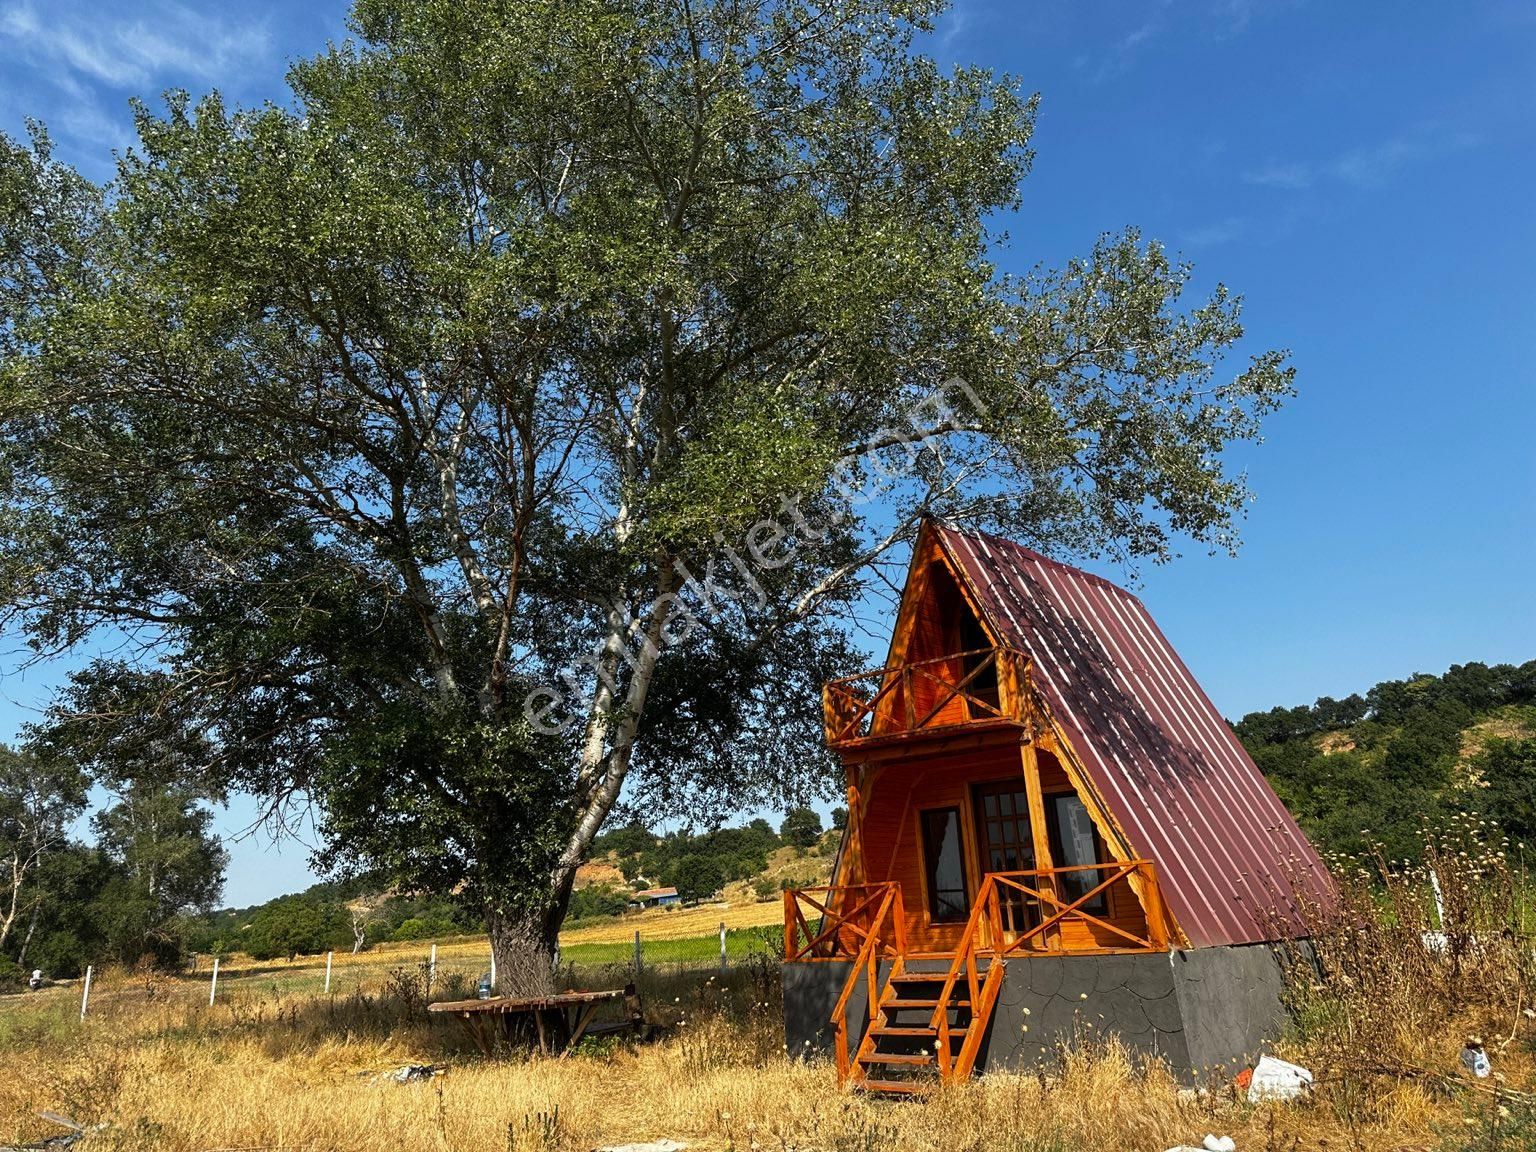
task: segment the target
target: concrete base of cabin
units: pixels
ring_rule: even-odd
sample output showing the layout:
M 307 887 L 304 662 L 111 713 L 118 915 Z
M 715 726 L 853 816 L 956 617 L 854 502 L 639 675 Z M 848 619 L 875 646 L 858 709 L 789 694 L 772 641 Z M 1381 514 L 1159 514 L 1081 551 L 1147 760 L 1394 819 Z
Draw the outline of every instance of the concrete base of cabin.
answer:
M 1212 1073 L 1232 1075 L 1255 1060 L 1265 1045 L 1278 1037 L 1287 1019 L 1282 1002 L 1283 969 L 1274 947 L 1260 944 L 1157 954 L 1012 958 L 977 1063 L 977 1070 L 1026 1068 L 1054 1062 L 1056 1047 L 1072 1044 L 1076 1035 L 1116 1034 L 1133 1052 L 1160 1057 L 1185 1082 L 1203 1081 Z M 793 1056 L 831 1052 L 834 1041 L 829 1019 L 852 968 L 846 961 L 815 961 L 783 964 L 786 1046 Z M 867 1019 L 862 982 L 848 1004 L 850 1053 L 855 1050 Z M 908 961 L 907 970 L 947 969 L 948 961 Z M 889 966 L 880 970 L 881 987 Z

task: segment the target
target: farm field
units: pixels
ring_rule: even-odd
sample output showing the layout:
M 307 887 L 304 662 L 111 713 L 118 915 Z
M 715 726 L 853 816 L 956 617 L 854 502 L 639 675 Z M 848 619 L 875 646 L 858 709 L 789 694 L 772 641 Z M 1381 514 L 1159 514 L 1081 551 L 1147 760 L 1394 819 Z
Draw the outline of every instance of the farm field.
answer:
M 641 913 L 578 924 L 561 934 L 561 963 L 585 971 L 626 969 L 633 964 L 635 932 L 640 932 L 644 965 L 660 969 L 718 967 L 720 924 L 727 926 L 727 962 L 736 963 L 770 948 L 782 920 L 782 906 L 777 900 L 750 904 L 649 909 Z M 381 944 L 356 954 L 337 951 L 332 960 L 331 989 L 335 993 L 376 992 L 396 971 L 413 970 L 426 963 L 436 944 L 436 993 L 459 988 L 471 994 L 475 983 L 489 968 L 488 944 L 480 935 Z M 260 961 L 239 954 L 220 960 L 219 987 L 228 991 L 259 989 L 281 993 L 324 990 L 325 958 L 322 954 Z M 200 956 L 192 974 L 166 984 L 170 988 L 195 988 L 206 997 L 212 960 Z M 620 979 L 614 972 L 604 972 L 607 979 Z

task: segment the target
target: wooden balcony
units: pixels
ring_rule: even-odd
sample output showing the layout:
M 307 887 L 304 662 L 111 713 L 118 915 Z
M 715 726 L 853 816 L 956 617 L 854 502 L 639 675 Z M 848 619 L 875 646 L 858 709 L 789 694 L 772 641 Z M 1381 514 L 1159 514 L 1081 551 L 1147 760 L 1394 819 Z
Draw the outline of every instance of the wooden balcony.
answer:
M 870 671 L 828 682 L 823 689 L 825 739 L 831 749 L 845 749 L 877 741 L 898 740 L 934 730 L 980 725 L 1026 725 L 1032 722 L 1032 694 L 1029 687 L 1029 657 L 1009 648 L 985 648 Z
M 986 873 L 975 896 L 957 955 L 967 951 L 999 957 L 1167 951 L 1172 936 L 1153 863 L 1145 859 L 1026 871 Z M 855 959 L 872 937 L 879 939 L 878 955 L 901 955 L 907 953 L 901 885 L 891 882 L 785 890 L 785 960 Z M 1121 887 L 1140 915 L 1109 915 L 1102 907 L 1107 894 Z

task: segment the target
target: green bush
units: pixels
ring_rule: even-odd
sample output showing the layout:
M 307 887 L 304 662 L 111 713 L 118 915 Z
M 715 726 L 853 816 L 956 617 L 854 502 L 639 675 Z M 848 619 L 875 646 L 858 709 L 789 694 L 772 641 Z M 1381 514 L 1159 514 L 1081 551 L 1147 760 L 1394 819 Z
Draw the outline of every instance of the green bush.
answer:
M 574 920 L 620 915 L 627 910 L 630 898 L 629 891 L 611 883 L 606 882 L 589 885 L 573 892 L 568 911 L 568 918 Z
M 316 903 L 301 897 L 288 897 L 271 902 L 256 911 L 242 936 L 245 950 L 256 960 L 319 953 L 351 944 L 350 915 L 340 905 Z

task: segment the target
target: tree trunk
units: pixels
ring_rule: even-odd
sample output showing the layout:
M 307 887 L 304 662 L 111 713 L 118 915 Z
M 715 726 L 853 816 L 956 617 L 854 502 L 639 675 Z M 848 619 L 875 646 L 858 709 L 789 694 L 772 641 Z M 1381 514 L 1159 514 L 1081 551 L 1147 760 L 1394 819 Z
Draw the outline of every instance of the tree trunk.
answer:
M 495 961 L 496 980 L 495 995 L 523 998 L 549 995 L 555 992 L 555 958 L 559 927 L 564 911 L 563 906 L 529 913 L 490 913 L 487 917 L 487 928 Z
M 34 903 L 27 930 L 19 951 L 17 962 L 18 967 L 25 967 L 26 958 L 34 935 L 38 920 L 41 906 L 41 899 Z

